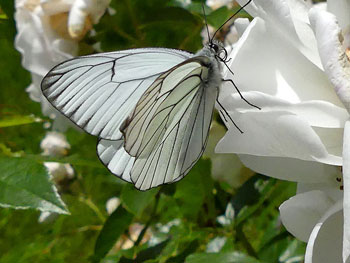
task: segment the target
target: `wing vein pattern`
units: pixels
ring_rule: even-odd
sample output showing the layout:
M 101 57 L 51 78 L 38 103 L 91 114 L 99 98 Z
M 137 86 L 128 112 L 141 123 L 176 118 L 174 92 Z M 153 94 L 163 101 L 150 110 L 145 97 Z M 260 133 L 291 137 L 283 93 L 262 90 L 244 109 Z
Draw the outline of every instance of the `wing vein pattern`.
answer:
M 157 78 L 140 99 L 133 112 L 122 128 L 125 140 L 124 150 L 135 160 L 130 172 L 130 179 L 138 189 L 145 190 L 163 184 L 174 182 L 184 177 L 202 155 L 206 145 L 215 101 L 217 94 L 217 89 L 206 86 L 208 70 L 200 57 L 194 57 L 162 74 Z
M 86 131 L 91 134 L 107 140 L 116 140 L 120 139 L 122 135 L 119 130 L 120 126 L 127 117 L 133 110 L 136 104 L 143 94 L 159 75 L 192 56 L 192 54 L 178 50 L 159 48 L 143 48 L 116 52 L 104 53 L 94 55 L 78 57 L 59 64 L 47 74 L 42 83 L 42 89 L 43 93 L 53 106 L 69 118 L 73 122 Z
M 66 116 L 74 123 L 89 133 L 99 137 L 97 151 L 99 158 L 109 171 L 124 180 L 133 183 L 137 189 L 146 190 L 164 184 L 177 181 L 184 177 L 201 156 L 206 146 L 212 114 L 217 93 L 217 88 L 207 87 L 208 71 L 207 58 L 198 56 L 194 57 L 189 53 L 183 51 L 168 49 L 154 49 L 150 48 L 98 54 L 80 57 L 61 63 L 50 71 L 42 82 L 42 91 L 51 104 Z

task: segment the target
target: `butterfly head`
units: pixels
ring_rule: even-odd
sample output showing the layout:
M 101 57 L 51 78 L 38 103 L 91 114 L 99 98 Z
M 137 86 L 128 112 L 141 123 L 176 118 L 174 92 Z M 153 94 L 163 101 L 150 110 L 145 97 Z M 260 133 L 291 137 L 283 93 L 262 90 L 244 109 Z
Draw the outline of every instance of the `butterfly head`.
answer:
M 215 57 L 220 60 L 226 62 L 228 57 L 228 53 L 227 51 L 221 42 L 215 40 L 211 40 L 207 45 L 211 52 L 214 53 Z

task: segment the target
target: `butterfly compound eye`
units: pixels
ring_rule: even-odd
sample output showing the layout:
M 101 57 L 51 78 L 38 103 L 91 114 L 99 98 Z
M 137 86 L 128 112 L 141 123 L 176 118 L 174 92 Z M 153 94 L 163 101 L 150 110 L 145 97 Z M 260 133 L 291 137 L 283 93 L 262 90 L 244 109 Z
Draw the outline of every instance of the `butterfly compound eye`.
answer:
M 214 44 L 210 44 L 210 48 L 212 48 L 216 53 L 220 50 L 219 49 L 218 45 Z

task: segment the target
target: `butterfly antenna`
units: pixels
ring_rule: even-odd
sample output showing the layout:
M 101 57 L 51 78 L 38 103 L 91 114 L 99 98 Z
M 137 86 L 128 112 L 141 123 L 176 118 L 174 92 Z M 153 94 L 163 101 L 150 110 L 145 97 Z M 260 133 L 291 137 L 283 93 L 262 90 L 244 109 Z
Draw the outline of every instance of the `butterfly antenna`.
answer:
M 249 4 L 251 4 L 249 3 L 253 0 L 249 0 L 248 2 L 241 7 L 229 18 L 216 30 L 212 38 L 213 40 L 215 36 L 219 30 L 221 30 L 222 27 L 227 23 L 242 10 Z
M 204 4 L 202 3 L 203 14 L 204 16 L 206 28 L 208 36 L 208 40 L 210 44 L 211 41 L 211 38 L 210 37 L 208 25 L 206 16 Z

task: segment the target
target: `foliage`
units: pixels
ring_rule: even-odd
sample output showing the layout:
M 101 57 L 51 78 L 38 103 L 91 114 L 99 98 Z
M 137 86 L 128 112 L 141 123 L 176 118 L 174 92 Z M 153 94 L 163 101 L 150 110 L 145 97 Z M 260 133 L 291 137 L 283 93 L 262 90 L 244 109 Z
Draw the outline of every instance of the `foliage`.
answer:
M 65 133 L 71 146 L 70 156 L 50 161 L 68 162 L 74 165 L 76 178 L 60 188 L 61 198 L 56 193 L 56 189 L 43 165 L 49 158 L 41 156 L 39 145 L 47 130 L 42 125 L 50 121 L 40 113 L 40 105 L 30 100 L 25 91 L 30 82 L 30 74 L 22 68 L 20 55 L 13 47 L 15 28 L 13 17 L 13 5 L 6 0 L 1 0 L 0 28 L 5 34 L 0 37 L 0 56 L 5 63 L 0 63 L 0 205 L 18 208 L 29 207 L 59 213 L 70 213 L 70 215 L 59 215 L 49 223 L 38 223 L 39 211 L 0 208 L 0 261 L 4 263 L 17 262 L 119 262 L 184 262 L 188 263 L 203 262 L 237 262 L 241 263 L 276 262 L 302 262 L 305 246 L 288 234 L 279 221 L 278 205 L 295 193 L 295 184 L 269 179 L 261 175 L 254 175 L 238 189 L 234 189 L 223 182 L 214 181 L 211 176 L 211 160 L 202 158 L 187 176 L 180 182 L 146 192 L 140 192 L 124 182 L 112 176 L 97 159 L 95 152 L 95 138 L 72 128 Z M 202 47 L 201 31 L 203 27 L 201 3 L 197 0 L 185 6 L 184 1 L 144 0 L 113 0 L 110 6 L 117 11 L 116 15 L 105 14 L 99 24 L 95 26 L 96 34 L 88 36 L 80 43 L 80 54 L 92 53 L 91 46 L 99 41 L 104 51 L 149 46 L 158 46 L 183 49 L 194 52 Z M 216 28 L 234 12 L 226 7 L 213 11 L 207 5 L 208 22 Z M 120 197 L 121 205 L 109 216 L 105 210 L 105 201 L 114 196 Z M 133 226 L 141 224 L 141 231 L 133 231 Z M 245 177 L 251 172 L 243 169 L 241 176 Z
M 1 157 L 0 162 L 0 206 L 19 208 L 35 208 L 43 211 L 61 213 L 67 213 L 66 207 L 59 197 L 57 191 L 50 180 L 48 173 L 45 167 L 32 160 L 19 157 L 15 158 Z

